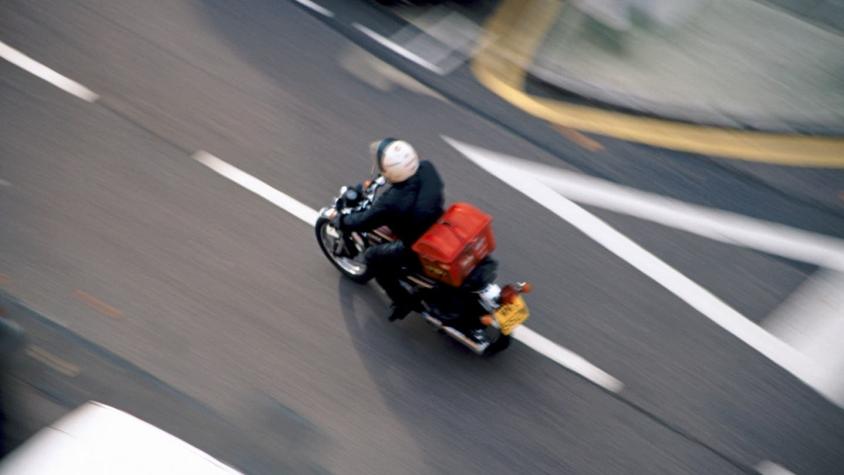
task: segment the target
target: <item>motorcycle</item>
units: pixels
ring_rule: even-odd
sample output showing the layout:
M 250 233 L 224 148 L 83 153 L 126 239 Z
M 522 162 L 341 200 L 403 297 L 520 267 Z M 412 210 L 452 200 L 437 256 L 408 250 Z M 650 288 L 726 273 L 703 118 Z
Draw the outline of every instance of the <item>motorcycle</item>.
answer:
M 502 287 L 495 283 L 497 263 L 488 257 L 476 265 L 459 288 L 430 279 L 418 268 L 405 268 L 400 279 L 401 285 L 419 299 L 418 312 L 426 322 L 479 355 L 490 355 L 506 349 L 510 344 L 512 331 L 528 318 L 529 310 L 522 295 L 533 290 L 528 282 L 515 282 Z M 337 215 L 363 211 L 373 205 L 386 181 L 383 176 L 378 175 L 373 179 L 353 187 L 343 186 L 331 205 L 321 209 L 315 227 L 315 234 L 321 250 L 332 264 L 346 277 L 357 283 L 366 284 L 373 276 L 366 264 L 364 254 L 369 247 L 395 240 L 395 236 L 386 226 L 368 232 L 344 231 L 334 227 L 331 220 Z

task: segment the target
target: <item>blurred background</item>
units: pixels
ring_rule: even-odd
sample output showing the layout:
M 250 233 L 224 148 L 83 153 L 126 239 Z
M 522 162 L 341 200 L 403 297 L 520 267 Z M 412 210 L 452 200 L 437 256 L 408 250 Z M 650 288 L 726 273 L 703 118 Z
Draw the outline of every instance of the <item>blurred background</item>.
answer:
M 842 474 L 844 466 L 844 2 L 836 0 L 481 0 L 422 2 L 347 0 L 110 0 L 1 0 L 0 5 L 0 371 L 0 451 L 5 454 L 50 423 L 92 399 L 133 414 L 246 473 L 499 473 Z M 342 278 L 318 250 L 312 227 L 300 215 L 330 204 L 339 187 L 368 177 L 368 143 L 387 135 L 406 139 L 439 168 L 449 202 L 470 201 L 493 215 L 501 280 L 531 280 L 529 328 L 563 350 L 620 381 L 621 387 L 596 385 L 582 366 L 552 359 L 525 341 L 492 358 L 479 358 L 415 318 L 387 323 L 387 300 L 374 285 L 360 286 Z M 277 205 L 247 183 L 229 180 L 197 160 L 203 150 L 302 204 L 300 208 Z M 148 447 L 136 447 L 144 457 L 157 457 Z

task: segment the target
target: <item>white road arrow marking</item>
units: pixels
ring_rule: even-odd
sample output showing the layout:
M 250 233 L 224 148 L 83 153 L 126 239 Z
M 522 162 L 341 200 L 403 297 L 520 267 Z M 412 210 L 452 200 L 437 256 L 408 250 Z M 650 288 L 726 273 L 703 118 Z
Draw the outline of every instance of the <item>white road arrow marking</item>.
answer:
M 665 216 L 670 215 L 669 202 L 650 195 L 592 178 L 536 165 L 526 161 L 463 143 L 447 137 L 443 139 L 477 165 L 554 213 L 681 299 L 705 316 L 834 402 L 825 374 L 815 362 L 757 325 L 711 293 L 560 193 L 560 189 L 574 199 L 583 200 L 598 206 L 612 204 L 612 209 L 639 216 L 644 213 L 636 209 L 636 204 L 641 204 L 653 212 L 660 212 Z M 789 251 L 830 260 L 840 266 L 838 250 L 825 248 L 816 242 L 802 244 L 817 245 L 809 253 L 798 249 L 800 242 L 788 242 Z M 711 214 L 702 222 L 714 229 L 726 229 L 714 220 Z M 627 200 L 635 204 L 626 204 Z
M 761 324 L 764 328 L 815 362 L 822 374 L 819 384 L 824 394 L 844 408 L 844 273 L 827 270 L 820 270 L 815 273 L 776 310 Z
M 741 246 L 800 261 L 844 271 L 844 240 L 724 211 L 691 204 L 678 200 L 616 184 L 608 181 L 501 154 L 444 137 L 447 142 L 482 168 L 492 167 L 516 169 L 573 201 L 628 215 L 730 244 Z

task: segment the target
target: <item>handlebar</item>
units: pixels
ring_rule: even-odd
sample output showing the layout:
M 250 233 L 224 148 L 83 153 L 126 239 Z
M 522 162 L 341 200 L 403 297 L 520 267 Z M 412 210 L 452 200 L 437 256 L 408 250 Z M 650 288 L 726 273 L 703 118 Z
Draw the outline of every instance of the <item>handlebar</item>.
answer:
M 341 187 L 339 194 L 335 199 L 335 209 L 340 212 L 346 214 L 357 210 L 361 210 L 369 207 L 374 201 L 378 190 L 386 184 L 386 179 L 380 174 L 371 179 L 367 180 L 362 183 L 352 187 L 346 186 Z

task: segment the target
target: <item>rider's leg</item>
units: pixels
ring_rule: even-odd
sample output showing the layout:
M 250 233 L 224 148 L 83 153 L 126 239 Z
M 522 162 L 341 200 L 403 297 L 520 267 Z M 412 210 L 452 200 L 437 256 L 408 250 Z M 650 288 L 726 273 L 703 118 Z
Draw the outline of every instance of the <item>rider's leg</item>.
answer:
M 384 290 L 393 302 L 393 309 L 389 320 L 401 319 L 412 310 L 415 304 L 411 294 L 399 283 L 403 266 L 409 262 L 413 255 L 400 241 L 390 242 L 369 248 L 365 255 L 367 263 L 371 268 L 378 283 Z

